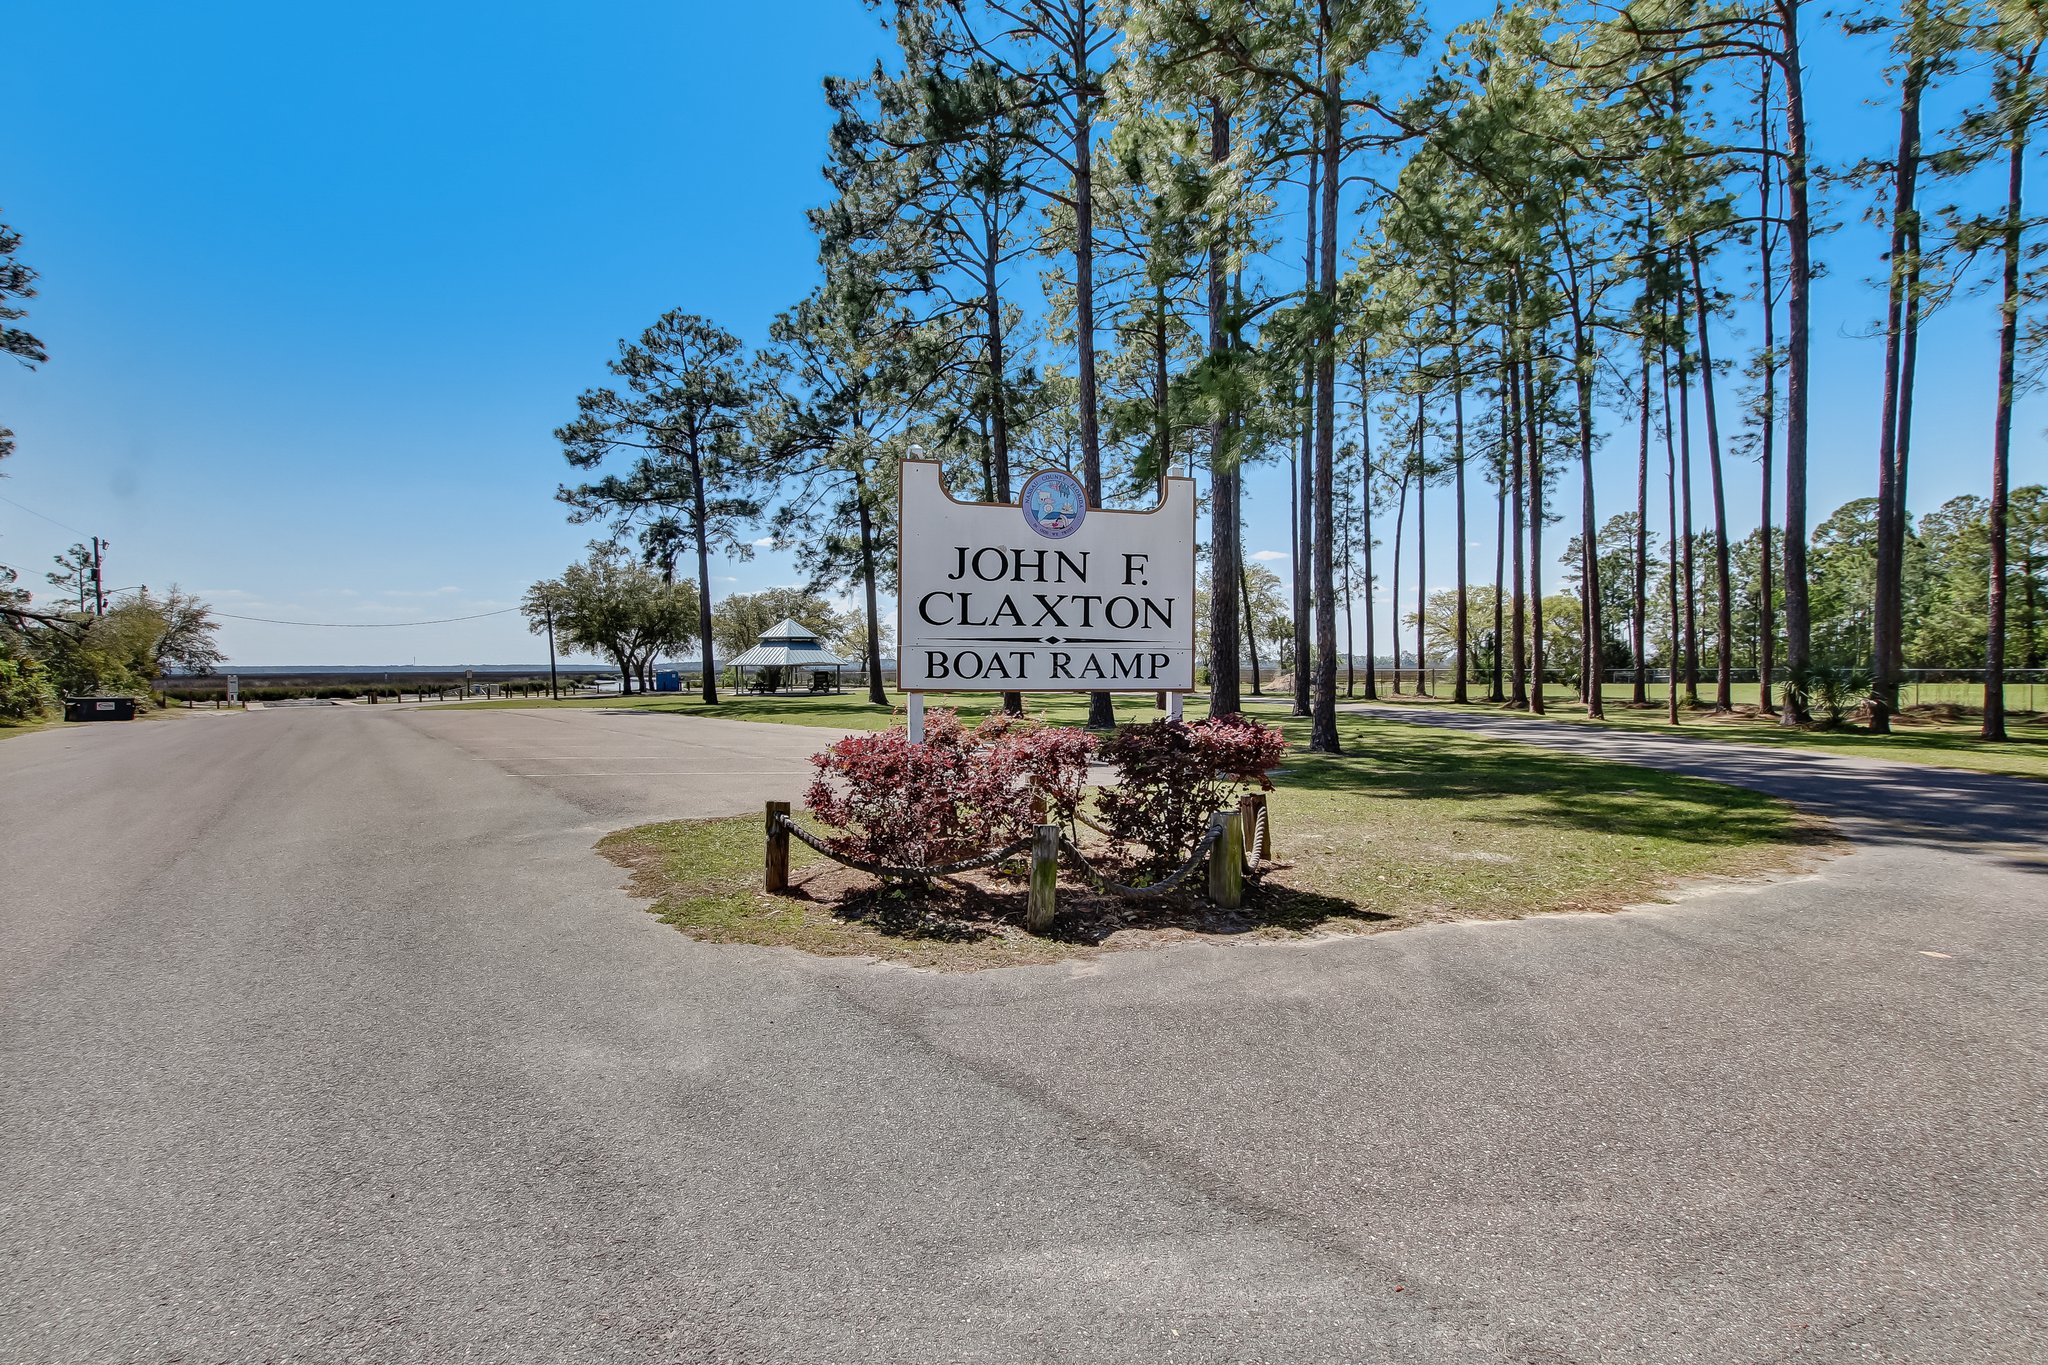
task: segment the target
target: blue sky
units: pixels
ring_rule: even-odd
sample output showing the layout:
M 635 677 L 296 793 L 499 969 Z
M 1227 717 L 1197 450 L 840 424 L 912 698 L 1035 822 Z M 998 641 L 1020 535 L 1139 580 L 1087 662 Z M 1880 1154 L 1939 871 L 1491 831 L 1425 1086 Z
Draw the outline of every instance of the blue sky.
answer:
M 814 251 L 801 211 L 824 197 L 822 76 L 866 69 L 886 38 L 858 0 L 781 5 L 77 6 L 24 7 L 10 19 L 10 96 L 20 116 L 0 174 L 0 203 L 43 279 L 28 322 L 54 357 L 42 371 L 0 373 L 0 405 L 21 443 L 0 484 L 0 552 L 37 590 L 51 554 L 94 532 L 111 540 L 109 587 L 180 582 L 229 612 L 323 622 L 399 621 L 494 611 L 580 553 L 588 531 L 567 525 L 551 495 L 566 469 L 551 435 L 621 338 L 674 306 L 710 315 L 751 341 L 815 279 Z M 1816 517 L 1871 487 L 1878 343 L 1847 338 L 1871 320 L 1869 233 L 1848 204 L 1825 253 L 1840 262 L 1819 289 L 1812 498 Z M 1990 307 L 1970 298 L 1934 323 L 1925 352 L 1914 506 L 1984 488 L 1992 380 Z M 516 615 L 413 630 L 319 630 L 226 621 L 222 643 L 239 663 L 489 662 L 541 657 Z M 1879 147 L 1893 116 L 1858 102 L 1884 95 L 1869 49 L 1824 39 L 1813 60 L 1820 153 L 1842 159 Z M 1247 547 L 1285 549 L 1284 474 L 1254 471 Z M 1604 513 L 1633 504 L 1633 458 L 1617 448 L 1596 485 Z M 721 592 L 794 581 L 786 560 L 719 566 Z M 2017 432 L 2016 482 L 2044 477 L 2040 412 L 2030 406 Z M 1449 496 L 1432 497 L 1430 583 L 1450 577 Z M 1734 460 L 1729 494 L 1740 528 L 1754 524 L 1755 469 Z M 1490 504 L 1472 552 L 1491 568 Z

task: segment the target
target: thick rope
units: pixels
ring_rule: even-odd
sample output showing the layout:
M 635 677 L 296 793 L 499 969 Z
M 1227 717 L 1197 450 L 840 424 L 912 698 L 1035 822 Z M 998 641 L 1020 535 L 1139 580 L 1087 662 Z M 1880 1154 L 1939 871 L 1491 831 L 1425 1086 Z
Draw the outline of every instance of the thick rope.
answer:
M 1030 848 L 1035 840 L 1027 837 L 998 850 L 944 865 L 896 867 L 855 858 L 838 852 L 800 826 L 788 815 L 778 815 L 776 819 L 779 826 L 822 855 L 846 866 L 881 877 L 920 878 L 948 875 L 994 865 Z
M 1246 865 L 1248 870 L 1257 871 L 1259 864 L 1271 861 L 1268 851 L 1270 846 L 1267 809 L 1263 805 L 1259 808 L 1255 828 L 1248 836 Z M 1117 837 L 1114 832 L 1077 811 L 1073 817 L 1078 824 L 1112 839 Z
M 1062 834 L 1059 846 L 1094 885 L 1105 891 L 1122 897 L 1141 898 L 1167 895 L 1196 868 L 1205 864 L 1210 851 L 1221 836 L 1219 829 L 1211 828 L 1196 846 L 1187 862 L 1161 881 L 1142 887 L 1132 886 L 1115 881 L 1103 875 L 1089 862 L 1081 849 Z
M 838 852 L 785 815 L 777 815 L 775 823 L 821 855 L 850 868 L 881 877 L 922 878 L 955 874 L 1001 863 L 1031 848 L 1036 839 L 1027 837 L 998 850 L 948 864 L 919 866 L 892 866 L 855 858 Z M 1143 886 L 1128 885 L 1105 876 L 1088 860 L 1083 850 L 1062 833 L 1058 845 L 1092 884 L 1108 893 L 1127 898 L 1151 898 L 1171 894 L 1196 868 L 1204 866 L 1213 847 L 1222 837 L 1221 828 L 1211 827 L 1195 847 L 1186 862 L 1160 881 Z M 1258 827 L 1261 839 L 1264 835 L 1265 813 L 1261 809 Z

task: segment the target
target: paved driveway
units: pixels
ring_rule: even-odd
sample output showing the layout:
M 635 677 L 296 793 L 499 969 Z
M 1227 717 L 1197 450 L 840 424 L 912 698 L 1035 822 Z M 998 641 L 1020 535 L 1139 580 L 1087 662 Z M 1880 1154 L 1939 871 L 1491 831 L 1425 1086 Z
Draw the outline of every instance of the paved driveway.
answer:
M 802 786 L 801 757 L 824 733 L 677 718 L 372 708 L 286 711 L 46 732 L 0 743 L 0 1134 L 7 1172 L 0 1249 L 0 1360 L 187 1361 L 2025 1361 L 2048 1356 L 2048 1042 L 2040 787 L 1976 778 L 1809 877 L 1624 913 L 1436 927 L 1308 946 L 1188 946 L 1069 966 L 952 977 L 692 942 L 644 915 L 589 846 L 602 831 L 646 817 L 745 810 Z M 1810 780 L 1847 794 L 1873 779 L 1820 758 Z
M 610 828 L 655 820 L 758 812 L 767 799 L 798 799 L 814 773 L 806 760 L 844 732 L 812 727 L 750 723 L 630 710 L 477 710 L 431 707 L 404 712 L 406 727 L 543 790 L 596 817 L 616 821 Z

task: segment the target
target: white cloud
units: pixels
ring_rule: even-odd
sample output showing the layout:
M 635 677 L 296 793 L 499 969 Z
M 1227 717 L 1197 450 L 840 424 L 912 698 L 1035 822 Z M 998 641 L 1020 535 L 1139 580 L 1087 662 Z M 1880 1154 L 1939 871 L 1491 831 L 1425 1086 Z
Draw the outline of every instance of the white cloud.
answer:
M 776 538 L 772 536 L 765 536 L 752 541 L 751 545 L 756 548 L 775 548 L 777 544 Z
M 1255 551 L 1249 557 L 1252 561 L 1265 562 L 1271 562 L 1290 559 L 1289 553 L 1270 549 Z

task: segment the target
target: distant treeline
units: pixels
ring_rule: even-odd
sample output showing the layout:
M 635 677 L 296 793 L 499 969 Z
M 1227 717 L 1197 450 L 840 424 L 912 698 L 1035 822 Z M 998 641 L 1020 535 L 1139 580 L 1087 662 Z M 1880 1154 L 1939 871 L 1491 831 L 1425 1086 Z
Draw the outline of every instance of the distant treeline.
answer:
M 459 676 L 450 678 L 346 683 L 293 680 L 240 685 L 238 695 L 244 701 L 424 697 L 458 697 L 463 694 L 464 680 Z M 177 701 L 210 701 L 227 699 L 227 685 L 224 675 L 159 680 L 156 689 L 160 696 Z M 547 696 L 550 682 L 543 676 L 478 680 L 470 684 L 480 693 L 504 696 Z M 582 673 L 560 678 L 563 691 L 589 689 L 598 675 Z

